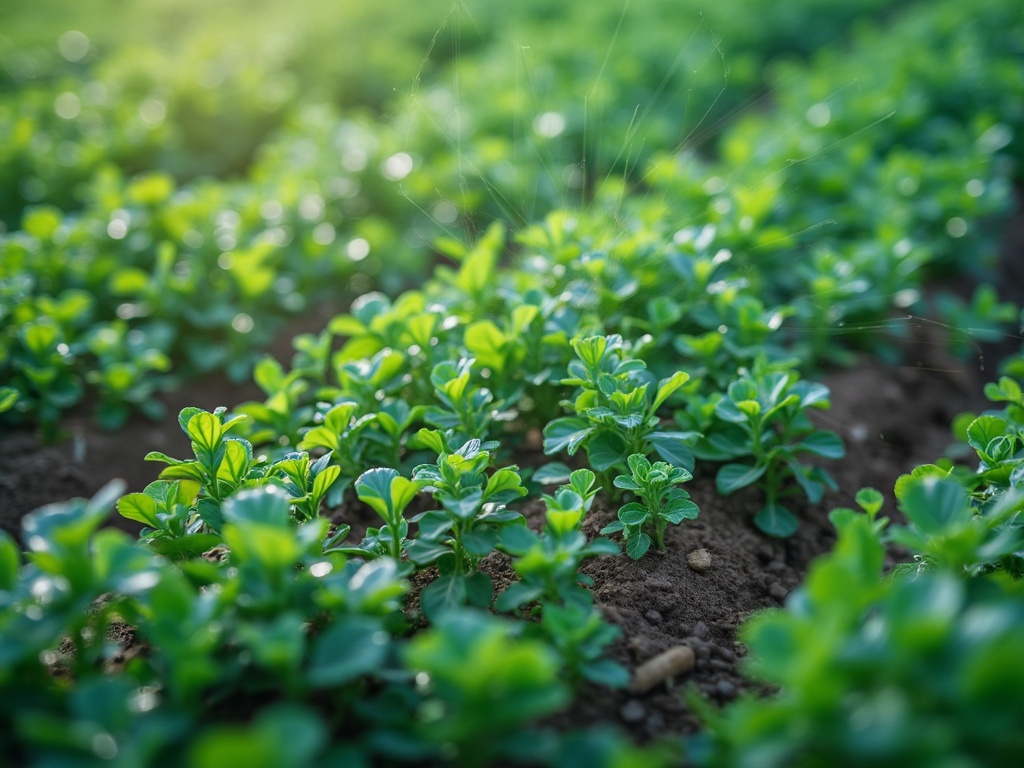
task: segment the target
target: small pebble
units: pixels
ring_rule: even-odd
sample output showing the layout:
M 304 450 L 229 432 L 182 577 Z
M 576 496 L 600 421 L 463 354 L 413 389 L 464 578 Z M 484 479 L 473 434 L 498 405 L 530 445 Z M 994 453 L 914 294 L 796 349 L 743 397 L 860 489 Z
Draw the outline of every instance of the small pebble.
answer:
M 709 664 L 710 668 L 719 671 L 726 671 L 732 669 L 733 665 L 719 658 L 715 658 L 710 660 Z
M 705 549 L 701 548 L 690 552 L 687 556 L 687 563 L 692 570 L 702 573 L 708 571 L 712 565 L 710 553 Z
M 629 685 L 629 691 L 633 693 L 644 693 L 659 684 L 691 670 L 694 666 L 694 652 L 688 645 L 679 645 L 671 648 L 646 661 L 637 668 Z
M 788 590 L 781 584 L 776 582 L 770 586 L 769 591 L 770 596 L 780 601 L 784 601 L 788 595 Z
M 693 626 L 692 633 L 693 635 L 700 638 L 705 638 L 709 635 L 709 631 L 707 626 L 704 621 L 699 621 Z
M 649 623 L 654 624 L 658 624 L 662 622 L 663 618 L 662 614 L 658 610 L 651 609 L 646 612 L 645 617 Z
M 635 699 L 631 699 L 624 704 L 620 709 L 620 716 L 624 722 L 634 724 L 641 722 L 646 718 L 646 710 L 641 702 Z
M 787 567 L 784 561 L 777 559 L 773 560 L 766 566 L 766 570 L 770 572 L 780 572 L 786 570 Z
M 693 643 L 693 649 L 696 656 L 698 658 L 703 662 L 707 662 L 710 658 L 710 647 L 705 643 L 699 642 L 701 643 Z

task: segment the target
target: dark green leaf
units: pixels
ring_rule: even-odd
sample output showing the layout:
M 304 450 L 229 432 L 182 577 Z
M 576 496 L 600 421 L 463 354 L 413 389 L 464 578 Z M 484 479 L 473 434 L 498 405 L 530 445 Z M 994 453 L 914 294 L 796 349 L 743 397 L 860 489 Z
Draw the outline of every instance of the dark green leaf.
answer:
M 765 465 L 753 466 L 741 464 L 726 464 L 720 468 L 716 478 L 716 488 L 721 495 L 728 495 L 740 489 L 755 483 L 764 473 L 766 469 Z

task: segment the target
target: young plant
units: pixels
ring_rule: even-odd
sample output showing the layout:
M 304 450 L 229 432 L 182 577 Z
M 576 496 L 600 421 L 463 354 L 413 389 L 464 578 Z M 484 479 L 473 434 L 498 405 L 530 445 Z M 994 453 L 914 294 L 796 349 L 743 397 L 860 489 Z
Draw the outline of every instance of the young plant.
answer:
M 794 479 L 811 503 L 820 502 L 826 488 L 835 488 L 835 482 L 825 469 L 801 463 L 800 456 L 810 455 L 833 459 L 841 458 L 846 452 L 842 441 L 834 432 L 816 429 L 806 413 L 808 408 L 829 408 L 829 390 L 823 384 L 799 381 L 797 372 L 761 371 L 755 366 L 755 372 L 745 372 L 729 385 L 726 395 L 715 401 L 714 412 L 720 424 L 719 429 L 705 437 L 697 447 L 702 457 L 722 460 L 742 458 L 747 461 L 725 463 L 715 476 L 718 492 L 725 496 L 755 483 L 764 491 L 766 503 L 753 520 L 758 528 L 771 536 L 786 537 L 795 532 L 798 520 L 780 501 L 787 492 L 786 480 Z
M 668 524 L 677 524 L 686 519 L 695 519 L 700 511 L 687 492 L 675 486 L 692 479 L 690 471 L 658 461 L 653 464 L 641 454 L 633 454 L 629 458 L 630 475 L 620 475 L 614 479 L 615 487 L 634 492 L 641 502 L 630 502 L 619 508 L 618 519 L 603 528 L 601 534 L 622 532 L 626 545 L 626 553 L 636 561 L 648 552 L 652 543 L 651 533 L 659 551 L 665 552 L 664 534 Z
M 541 536 L 521 525 L 506 527 L 500 534 L 500 549 L 513 556 L 513 567 L 520 580 L 511 583 L 496 599 L 495 608 L 500 611 L 514 611 L 531 602 L 541 600 L 547 606 L 562 604 L 592 605 L 591 593 L 585 588 L 594 585 L 589 576 L 579 573 L 579 565 L 587 558 L 604 555 L 616 555 L 620 553 L 618 545 L 606 538 L 598 538 L 589 543 L 581 531 L 572 529 L 557 534 L 550 526 Z
M 302 430 L 313 421 L 314 409 L 309 405 L 303 404 L 303 397 L 310 387 L 301 370 L 294 369 L 286 373 L 280 363 L 272 357 L 266 356 L 257 362 L 253 371 L 253 380 L 267 397 L 263 402 L 252 401 L 243 403 L 235 408 L 233 412 L 250 417 L 245 424 L 245 434 L 250 441 L 257 445 L 267 444 L 279 450 L 294 449 L 301 441 Z
M 566 704 L 570 697 L 570 690 L 559 678 L 561 672 L 559 655 L 546 643 L 538 639 L 522 637 L 517 626 L 509 621 L 481 613 L 461 610 L 441 616 L 431 628 L 413 638 L 403 651 L 404 664 L 415 676 L 420 694 L 424 697 L 422 715 L 414 720 L 413 733 L 427 742 L 447 750 L 446 758 L 467 766 L 482 766 L 500 763 L 505 758 L 529 751 L 520 728 L 530 721 L 554 713 Z
M 219 407 L 212 413 L 193 407 L 187 407 L 180 412 L 178 420 L 183 431 L 189 436 L 195 459 L 178 460 L 156 451 L 147 454 L 144 460 L 161 462 L 170 465 L 160 472 L 160 479 L 193 481 L 199 484 L 200 492 L 197 498 L 197 513 L 207 530 L 219 533 L 223 525 L 222 502 L 246 482 L 261 477 L 259 465 L 263 462 L 254 458 L 252 445 L 246 440 L 229 436 L 228 432 L 243 420 L 245 416 L 236 416 L 225 421 L 225 408 Z
M 137 406 L 148 418 L 159 419 L 163 414 L 163 406 L 154 396 L 157 390 L 158 380 L 156 374 L 165 373 L 171 369 L 171 361 L 167 354 L 157 347 L 158 340 L 155 333 L 130 332 L 126 322 L 118 320 L 95 327 L 86 339 L 87 349 L 98 359 L 95 368 L 85 373 L 85 380 L 97 388 L 100 400 L 96 410 L 96 418 L 102 428 L 113 431 L 123 426 L 130 414 L 130 406 Z
M 487 607 L 493 594 L 493 585 L 489 576 L 476 570 L 480 560 L 495 549 L 500 529 L 523 520 L 522 515 L 506 508 L 506 503 L 527 494 L 516 466 L 502 467 L 489 476 L 485 472 L 491 461 L 491 453 L 482 449 L 479 439 L 467 442 L 454 453 L 441 453 L 435 464 L 424 464 L 415 468 L 412 480 L 432 494 L 442 507 L 413 518 L 419 525 L 419 535 L 408 551 L 410 559 L 421 567 L 436 562 L 441 576 L 422 592 L 421 605 L 428 616 L 463 603 L 468 599 L 471 604 Z
M 158 480 L 147 485 L 143 492 L 126 494 L 117 501 L 117 508 L 122 517 L 142 523 L 145 527 L 140 533 L 140 539 L 152 549 L 170 559 L 177 559 L 195 557 L 220 543 L 220 536 L 215 533 L 201 531 L 203 523 L 197 512 L 196 503 L 200 488 L 200 484 L 192 480 Z
M 342 469 L 338 481 L 334 483 L 327 497 L 328 504 L 333 507 L 341 505 L 345 491 L 368 464 L 365 455 L 374 443 L 366 435 L 370 426 L 377 418 L 376 414 L 370 413 L 359 415 L 359 407 L 354 401 L 344 400 L 332 406 L 323 414 L 322 423 L 312 427 L 306 432 L 298 446 L 299 450 L 324 449 L 332 453 L 332 461 Z
M 595 496 L 599 490 L 596 481 L 596 475 L 589 469 L 583 468 L 574 471 L 570 474 L 569 483 L 558 488 L 554 495 L 542 494 L 546 506 L 547 529 L 557 536 L 579 530 L 585 514 L 590 510 Z
M 374 468 L 363 473 L 356 481 L 355 488 L 359 499 L 373 508 L 385 523 L 381 528 L 369 528 L 365 538 L 358 549 L 389 556 L 400 564 L 405 547 L 410 524 L 404 517 L 404 511 L 422 487 L 423 483 L 405 478 L 392 468 Z M 359 550 L 345 550 L 355 553 Z
M 579 387 L 579 393 L 573 401 L 564 403 L 577 415 L 555 419 L 544 428 L 544 451 L 549 455 L 565 449 L 572 456 L 581 446 L 586 451 L 589 465 L 606 480 L 611 468 L 627 471 L 626 461 L 629 455 L 655 453 L 670 464 L 689 470 L 693 468 L 694 456 L 687 442 L 697 436 L 691 433 L 662 430 L 658 410 L 690 377 L 682 371 L 656 383 L 647 371 L 644 361 L 628 357 L 622 337 L 614 335 L 578 339 L 572 344 L 579 359 L 569 362 L 569 377 L 561 383 Z
M 565 672 L 572 683 L 577 684 L 583 680 L 611 688 L 621 688 L 626 686 L 630 677 L 628 670 L 618 663 L 604 657 L 606 647 L 622 633 L 621 628 L 604 620 L 599 610 L 589 603 L 572 602 L 564 605 L 544 604 L 540 627 L 542 633 L 559 653 L 563 661 Z
M 319 516 L 321 506 L 331 487 L 341 474 L 341 468 L 330 463 L 332 453 L 328 452 L 312 463 L 307 452 L 292 452 L 268 467 L 268 476 L 280 476 L 284 481 L 284 488 L 289 493 L 293 516 L 300 521 L 310 520 Z
M 475 358 L 463 358 L 456 361 L 441 362 L 433 368 L 430 378 L 441 406 L 428 406 L 422 414 L 426 422 L 449 433 L 450 441 L 454 444 L 461 444 L 469 440 L 486 438 L 492 422 L 500 418 L 506 419 L 511 415 L 504 409 L 506 404 L 496 400 L 490 389 L 471 384 L 471 373 Z

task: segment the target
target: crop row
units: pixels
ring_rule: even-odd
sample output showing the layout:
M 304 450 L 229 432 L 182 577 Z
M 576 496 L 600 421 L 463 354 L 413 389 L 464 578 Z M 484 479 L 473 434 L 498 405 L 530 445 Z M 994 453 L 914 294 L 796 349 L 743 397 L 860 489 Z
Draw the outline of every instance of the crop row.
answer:
M 730 264 L 715 268 L 715 286 L 731 282 L 783 319 L 816 362 L 843 355 L 832 342 L 840 322 L 848 340 L 888 320 L 888 308 L 916 309 L 918 284 L 931 267 L 973 268 L 994 251 L 988 219 L 1007 212 L 1020 119 L 1013 110 L 1021 91 L 1012 4 L 997 2 L 977 17 L 947 5 L 907 15 L 889 39 L 917 35 L 919 47 L 889 46 L 897 60 L 886 64 L 918 85 L 917 70 L 949 74 L 921 84 L 916 113 L 889 115 L 903 93 L 898 79 L 866 82 L 877 48 L 862 40 L 851 55 L 829 63 L 828 56 L 771 86 L 780 108 L 770 115 L 753 114 L 721 135 L 721 161 L 701 161 L 688 151 L 663 154 L 633 148 L 653 143 L 655 115 L 636 122 L 632 140 L 612 138 L 615 121 L 587 147 L 575 118 L 550 109 L 536 116 L 541 123 L 510 138 L 502 131 L 536 109 L 520 103 L 501 113 L 488 94 L 515 90 L 509 82 L 473 82 L 476 58 L 464 56 L 458 102 L 440 78 L 431 97 L 424 82 L 392 122 L 355 114 L 340 119 L 331 106 L 296 107 L 239 181 L 178 181 L 162 170 L 128 180 L 111 168 L 88 168 L 80 210 L 64 212 L 48 203 L 21 211 L 20 229 L 2 238 L 0 369 L 18 396 L 8 391 L 6 421 L 38 423 L 53 437 L 62 412 L 94 391 L 101 423 L 116 428 L 134 406 L 156 416 L 156 392 L 196 373 L 219 367 L 241 379 L 284 318 L 330 297 L 337 303 L 376 284 L 392 294 L 401 287 L 399 275 L 417 275 L 424 250 L 442 233 L 463 243 L 478 238 L 493 216 L 525 224 L 532 214 L 579 199 L 586 203 L 578 225 L 564 217 L 558 227 L 582 226 L 581 247 L 620 253 L 637 237 L 669 250 L 694 239 L 701 249 L 729 254 Z M 958 323 L 986 333 L 1011 313 L 984 290 Z M 697 346 L 715 344 L 708 332 L 737 324 L 736 317 L 710 312 L 689 332 Z M 587 159 L 596 142 L 624 155 L 641 173 Z M 684 298 L 685 288 L 656 305 L 660 324 Z M 677 99 L 666 99 L 665 122 L 678 124 Z M 942 135 L 910 146 L 901 136 Z M 973 66 L 950 65 L 950 47 Z M 50 136 L 30 126 L 19 130 L 27 137 Z M 687 147 L 685 135 L 658 145 Z M 566 104 L 573 100 L 556 89 L 550 97 Z M 613 277 L 595 268 L 589 282 Z M 454 118 L 474 128 L 454 129 Z
M 604 621 L 578 569 L 584 559 L 619 552 L 610 539 L 588 539 L 579 529 L 601 484 L 597 473 L 581 468 L 544 501 L 544 528 L 535 533 L 511 504 L 530 492 L 519 467 L 504 464 L 497 441 L 462 440 L 459 413 L 480 396 L 463 373 L 453 379 L 434 375 L 435 386 L 462 380 L 446 391 L 455 407 L 431 416 L 452 425 L 415 436 L 434 459 L 405 472 L 381 465 L 355 478 L 354 493 L 382 519 L 356 543 L 347 543 L 348 525 L 331 526 L 318 509 L 341 481 L 343 441 L 371 423 L 387 426 L 386 409 L 358 419 L 351 401 L 335 405 L 298 448 L 331 448 L 315 461 L 303 450 L 265 456 L 238 434 L 248 418 L 188 408 L 178 418 L 195 456 L 182 460 L 155 453 L 148 458 L 168 465 L 146 492 L 123 495 L 116 484 L 96 496 L 39 510 L 24 519 L 25 562 L 11 537 L 0 538 L 0 662 L 5 754 L 22 763 L 66 759 L 128 766 L 174 764 L 185 749 L 193 765 L 211 765 L 229 755 L 244 755 L 256 765 L 369 764 L 440 761 L 477 766 L 505 758 L 561 766 L 583 758 L 605 765 L 658 764 L 685 755 L 699 765 L 794 765 L 820 754 L 853 766 L 869 759 L 894 764 L 952 759 L 967 765 L 1006 764 L 1022 747 L 1016 724 L 1024 711 L 1016 659 L 1024 639 L 1021 592 L 1024 492 L 1024 398 L 1019 381 L 1007 376 L 985 388 L 994 408 L 970 420 L 963 434 L 978 466 L 923 465 L 900 479 L 894 490 L 905 525 L 879 516 L 884 496 L 868 488 L 856 494 L 860 509 L 831 512 L 839 537 L 835 551 L 816 562 L 785 608 L 757 614 L 742 631 L 749 651 L 748 673 L 783 690 L 770 698 L 743 697 L 719 712 L 691 695 L 709 727 L 697 740 L 641 752 L 607 733 L 555 734 L 533 724 L 563 707 L 582 682 L 641 690 L 651 682 L 602 657 L 620 630 Z M 640 558 L 665 527 L 699 513 L 678 485 L 690 478 L 687 470 L 643 458 L 660 444 L 641 440 L 612 487 L 633 494 L 606 533 L 624 533 L 627 554 Z M 597 336 L 579 343 L 570 385 L 587 397 L 585 367 L 604 364 L 601 392 L 615 398 L 614 377 L 643 369 L 638 360 L 605 355 L 617 340 Z M 140 542 L 114 530 L 98 530 L 115 500 L 122 514 L 145 525 Z M 485 561 L 496 548 L 510 557 L 516 578 L 497 594 Z M 885 544 L 905 547 L 916 559 L 887 576 L 881 572 Z M 665 401 L 685 376 L 660 381 L 654 399 Z M 593 429 L 607 440 L 624 425 L 611 418 Z M 547 466 L 534 481 L 554 486 L 557 470 Z M 757 399 L 736 401 L 740 413 L 757 413 Z M 597 465 L 607 460 L 604 448 L 590 458 Z

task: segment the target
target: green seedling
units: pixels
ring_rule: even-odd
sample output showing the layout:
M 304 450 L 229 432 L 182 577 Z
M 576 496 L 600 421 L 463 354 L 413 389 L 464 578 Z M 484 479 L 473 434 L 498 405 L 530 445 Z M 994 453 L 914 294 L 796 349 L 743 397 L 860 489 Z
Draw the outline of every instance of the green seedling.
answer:
M 744 373 L 730 384 L 726 395 L 715 401 L 714 412 L 721 426 L 698 443 L 698 453 L 704 458 L 723 460 L 743 458 L 747 461 L 726 463 L 718 471 L 715 483 L 720 494 L 727 495 L 755 483 L 765 493 L 766 503 L 754 519 L 757 527 L 771 536 L 786 537 L 796 531 L 797 519 L 780 501 L 787 492 L 785 483 L 793 479 L 812 503 L 820 502 L 826 488 L 835 488 L 835 483 L 827 471 L 820 467 L 804 464 L 799 457 L 807 455 L 836 459 L 846 454 L 843 443 L 834 432 L 815 429 L 806 412 L 809 408 L 829 408 L 829 391 L 825 385 L 798 380 L 796 372 Z
M 233 412 L 249 417 L 244 424 L 246 437 L 255 445 L 269 444 L 278 450 L 294 449 L 301 441 L 301 431 L 313 421 L 313 407 L 304 404 L 304 397 L 310 386 L 302 371 L 295 369 L 286 373 L 280 363 L 272 357 L 266 356 L 257 362 L 253 371 L 253 380 L 266 395 L 264 402 L 249 401 L 236 407 Z
M 569 484 L 560 487 L 554 495 L 542 494 L 546 506 L 547 529 L 557 536 L 563 534 L 579 530 L 585 515 L 590 509 L 598 490 L 596 476 L 591 470 L 583 468 L 573 471 L 569 478 Z
M 568 369 L 570 376 L 561 383 L 579 387 L 579 393 L 573 401 L 564 404 L 576 416 L 559 418 L 549 423 L 544 430 L 544 450 L 548 455 L 564 450 L 573 455 L 582 447 L 586 452 L 589 465 L 605 479 L 612 468 L 627 472 L 626 458 L 633 453 L 656 454 L 672 465 L 692 470 L 695 458 L 687 442 L 695 438 L 696 434 L 662 430 L 658 410 L 690 377 L 682 371 L 658 382 L 654 382 L 643 361 L 629 357 L 621 337 L 614 335 L 579 339 L 572 343 L 578 359 L 570 362 Z
M 147 485 L 142 493 L 132 493 L 121 497 L 117 503 L 118 512 L 125 518 L 139 522 L 145 526 L 139 537 L 157 552 L 171 559 L 179 559 L 197 556 L 220 543 L 220 537 L 214 533 L 201 531 L 203 522 L 198 514 L 196 505 L 201 486 L 194 480 L 158 480 Z
M 299 450 L 323 449 L 331 452 L 333 462 L 341 468 L 340 476 L 328 494 L 327 503 L 333 507 L 340 506 L 346 490 L 365 468 L 367 463 L 366 454 L 374 443 L 367 435 L 370 426 L 378 419 L 375 413 L 360 414 L 358 406 L 354 401 L 345 400 L 330 407 L 322 417 L 322 423 L 312 427 L 306 432 L 298 446 Z
M 403 515 L 405 510 L 421 489 L 422 482 L 407 479 L 391 468 L 375 468 L 366 471 L 356 480 L 355 489 L 359 499 L 373 508 L 385 523 L 381 528 L 369 528 L 364 540 L 357 549 L 345 550 L 354 553 L 365 550 L 376 555 L 385 554 L 400 563 L 405 549 L 410 525 Z
M 441 402 L 441 406 L 428 406 L 423 413 L 423 418 L 429 424 L 450 433 L 450 441 L 454 444 L 461 444 L 471 439 L 487 437 L 492 421 L 509 418 L 511 414 L 504 409 L 506 404 L 496 400 L 490 389 L 476 386 L 470 381 L 475 358 L 462 358 L 456 362 L 450 361 L 440 363 L 433 368 L 430 378 L 437 399 Z
M 80 379 L 73 369 L 75 358 L 60 326 L 47 316 L 24 324 L 18 331 L 15 345 L 10 354 L 11 362 L 16 375 L 13 386 L 20 392 L 16 406 L 19 411 L 31 411 L 36 414 L 44 440 L 53 441 L 58 437 L 60 413 L 81 400 L 83 391 Z
M 341 468 L 330 463 L 332 457 L 330 451 L 315 461 L 311 461 L 308 452 L 294 452 L 285 455 L 282 459 L 270 465 L 267 470 L 267 477 L 280 476 L 284 481 L 284 488 L 289 493 L 293 516 L 300 521 L 310 520 L 319 516 L 321 507 L 331 487 L 341 474 Z
M 442 509 L 426 512 L 412 519 L 419 524 L 419 536 L 408 549 L 410 559 L 421 567 L 436 562 L 441 576 L 422 592 L 421 603 L 428 616 L 468 601 L 483 608 L 491 603 L 493 586 L 489 576 L 477 570 L 480 560 L 496 548 L 500 529 L 510 525 L 522 523 L 522 515 L 506 508 L 506 504 L 526 494 L 517 466 L 504 467 L 487 476 L 485 471 L 491 463 L 491 453 L 482 449 L 479 439 L 466 442 L 457 452 L 440 454 L 435 464 L 422 464 L 413 471 L 413 481 L 432 494 Z
M 513 567 L 520 580 L 512 583 L 498 596 L 494 606 L 501 611 L 513 611 L 533 601 L 542 600 L 545 605 L 566 604 L 591 604 L 590 592 L 585 588 L 594 585 L 589 576 L 579 573 L 580 564 L 587 558 L 605 555 L 616 555 L 620 553 L 619 546 L 607 538 L 598 538 L 589 543 L 582 532 L 572 529 L 558 533 L 550 528 L 540 535 L 531 531 L 525 526 L 516 525 L 505 528 L 500 535 L 500 548 L 513 557 Z
M 571 682 L 577 684 L 582 680 L 612 688 L 624 688 L 630 679 L 629 671 L 618 663 L 604 657 L 606 647 L 621 635 L 622 629 L 603 620 L 601 612 L 588 603 L 571 602 L 564 605 L 548 604 L 544 605 L 540 628 L 543 634 L 561 655 L 565 671 Z
M 154 398 L 159 382 L 157 375 L 171 370 L 171 361 L 167 354 L 157 347 L 158 341 L 156 333 L 129 332 L 127 322 L 117 321 L 93 327 L 86 340 L 87 349 L 98 360 L 95 369 L 86 373 L 84 380 L 98 390 L 100 401 L 96 410 L 97 421 L 104 429 L 115 430 L 123 426 L 129 416 L 131 406 L 135 406 L 149 418 L 158 419 L 164 414 L 162 404 Z
M 677 524 L 686 519 L 695 519 L 700 511 L 687 492 L 675 486 L 692 479 L 692 475 L 687 470 L 661 462 L 652 463 L 639 453 L 629 456 L 630 475 L 620 475 L 614 479 L 615 487 L 635 493 L 641 501 L 627 503 L 619 509 L 618 519 L 603 528 L 601 534 L 621 532 L 626 542 L 626 553 L 634 560 L 640 559 L 649 550 L 653 540 L 660 552 L 665 552 L 664 534 L 668 524 Z
M 156 451 L 147 454 L 144 460 L 161 462 L 170 465 L 160 472 L 160 478 L 166 480 L 187 480 L 199 483 L 200 493 L 197 499 L 197 511 L 206 529 L 218 533 L 223 525 L 221 503 L 247 481 L 260 478 L 262 460 L 254 457 L 252 445 L 246 440 L 227 435 L 230 430 L 244 420 L 245 416 L 235 416 L 225 421 L 226 408 L 220 407 L 212 413 L 193 407 L 187 407 L 180 412 L 178 420 L 180 427 L 190 439 L 195 459 L 178 460 Z
M 559 710 L 569 699 L 569 688 L 560 681 L 559 655 L 541 640 L 520 637 L 516 626 L 505 620 L 479 613 L 460 610 L 442 616 L 432 628 L 416 636 L 405 649 L 403 659 L 407 668 L 416 675 L 424 700 L 421 717 L 416 718 L 414 730 L 424 741 L 448 750 L 447 757 L 467 766 L 484 766 L 523 749 L 517 730 L 528 722 Z M 492 705 L 499 699 L 502 706 Z

